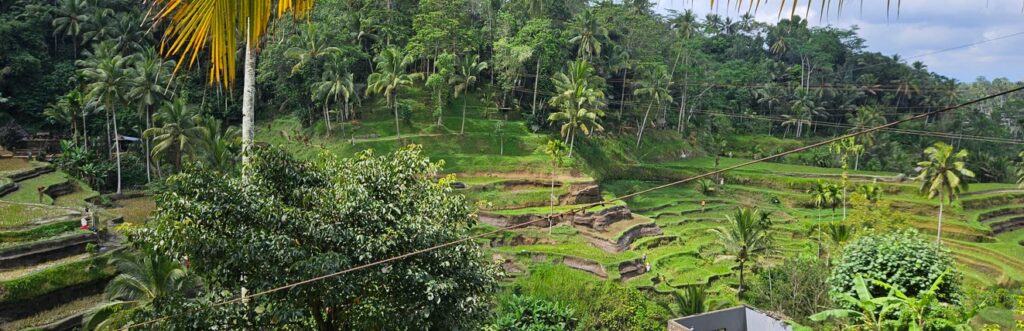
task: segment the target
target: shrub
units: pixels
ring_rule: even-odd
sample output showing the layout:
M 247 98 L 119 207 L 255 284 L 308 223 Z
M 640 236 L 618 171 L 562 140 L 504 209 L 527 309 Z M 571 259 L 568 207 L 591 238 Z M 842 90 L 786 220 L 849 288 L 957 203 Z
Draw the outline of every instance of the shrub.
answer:
M 573 317 L 574 311 L 566 305 L 522 295 L 515 294 L 499 300 L 498 309 L 494 323 L 485 329 L 490 330 L 517 331 L 574 330 L 578 321 Z
M 879 234 L 870 233 L 859 238 L 847 245 L 833 263 L 835 266 L 828 280 L 833 301 L 839 303 L 843 292 L 854 296 L 853 281 L 857 275 L 861 275 L 866 279 L 876 280 L 892 285 L 912 297 L 929 288 L 941 274 L 947 270 L 952 270 L 944 279 L 937 293 L 937 297 L 941 302 L 959 302 L 961 275 L 954 270 L 953 260 L 948 252 L 933 242 L 922 238 L 913 230 L 905 230 Z M 881 297 L 887 295 L 887 290 L 872 283 L 867 286 L 875 297 Z
M 515 284 L 523 294 L 568 305 L 579 314 L 578 330 L 664 330 L 664 321 L 671 317 L 670 312 L 635 288 L 622 286 L 613 282 L 597 280 L 587 273 L 563 266 L 541 265 L 532 269 L 529 277 L 519 279 Z
M 783 264 L 769 268 L 761 273 L 752 283 L 748 299 L 757 306 L 764 309 L 780 313 L 801 323 L 808 322 L 807 317 L 820 310 L 830 308 L 831 304 L 829 299 L 828 282 L 829 272 L 822 260 L 809 258 L 795 258 L 786 260 Z

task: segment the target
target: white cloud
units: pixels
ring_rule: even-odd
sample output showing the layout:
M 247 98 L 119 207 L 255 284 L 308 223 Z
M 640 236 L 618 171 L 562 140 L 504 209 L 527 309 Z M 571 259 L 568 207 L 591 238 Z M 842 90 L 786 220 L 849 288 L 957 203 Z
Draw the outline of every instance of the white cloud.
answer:
M 895 9 L 886 14 L 886 0 L 865 0 L 862 14 L 859 1 L 847 0 L 843 12 L 838 17 L 833 9 L 825 19 L 820 19 L 818 0 L 813 0 L 808 21 L 815 26 L 828 25 L 847 28 L 857 25 L 860 29 L 860 34 L 866 41 L 869 51 L 876 51 L 887 55 L 898 54 L 905 58 L 922 61 L 934 71 L 960 80 L 971 81 L 977 76 L 996 77 L 1006 77 L 1016 81 L 1024 79 L 1024 35 L 1007 38 L 953 50 L 945 49 L 1018 33 L 1024 32 L 1024 0 L 902 0 L 898 19 Z M 718 0 L 722 7 L 716 10 L 709 8 L 709 0 L 661 0 L 657 7 L 663 11 L 670 9 L 680 10 L 691 9 L 701 15 L 711 12 L 727 15 L 738 16 L 734 7 L 726 10 L 726 1 Z M 762 6 L 755 16 L 758 21 L 773 22 L 778 21 L 778 6 L 780 0 Z M 796 13 L 803 16 L 808 7 L 799 6 Z M 789 15 L 789 5 L 782 15 Z M 942 51 L 941 53 L 919 56 L 919 55 Z

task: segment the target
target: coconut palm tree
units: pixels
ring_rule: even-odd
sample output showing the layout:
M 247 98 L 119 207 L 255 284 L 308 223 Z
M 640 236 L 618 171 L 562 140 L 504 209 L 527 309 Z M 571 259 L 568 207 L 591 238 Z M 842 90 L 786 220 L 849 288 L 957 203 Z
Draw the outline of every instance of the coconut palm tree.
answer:
M 108 302 L 90 311 L 86 316 L 83 322 L 83 330 L 115 330 L 129 323 L 134 311 L 151 305 L 153 301 L 187 289 L 190 283 L 188 271 L 177 261 L 167 256 L 153 253 L 123 253 L 109 260 L 111 264 L 115 265 L 120 273 L 109 282 L 104 292 L 104 297 Z
M 398 139 L 401 139 L 397 101 L 398 90 L 403 86 L 409 86 L 413 84 L 415 80 L 420 78 L 422 74 L 416 73 L 407 73 L 406 68 L 415 60 L 412 56 L 405 54 L 400 50 L 393 47 L 386 49 L 376 56 L 375 61 L 377 63 L 375 72 L 368 76 L 366 95 L 381 94 L 385 95 L 387 107 L 393 111 L 395 117 L 396 133 Z
M 158 7 L 156 24 L 166 20 L 171 22 L 163 29 L 167 55 L 180 55 L 189 61 L 179 61 L 179 66 L 187 62 L 190 67 L 201 53 L 209 57 L 210 66 L 210 83 L 219 82 L 226 86 L 234 82 L 236 70 L 236 41 L 244 37 L 245 43 L 242 118 L 243 163 L 247 160 L 244 151 L 251 147 L 254 135 L 255 65 L 261 39 L 267 31 L 271 18 L 291 14 L 297 18 L 304 18 L 312 9 L 315 0 L 269 0 L 235 1 L 226 2 L 221 0 L 155 0 L 154 4 Z
M 603 109 L 604 105 L 603 79 L 596 75 L 593 68 L 586 60 L 577 60 L 569 63 L 567 72 L 561 72 L 554 75 L 553 80 L 557 93 L 548 102 L 553 106 L 557 107 L 561 110 L 549 115 L 548 122 L 564 122 L 560 132 L 569 145 L 569 152 L 567 156 L 571 157 L 577 131 L 588 135 L 593 131 L 602 131 L 603 127 L 599 124 L 600 118 L 604 116 Z
M 745 289 L 744 284 L 744 272 L 746 263 L 755 259 L 760 255 L 769 252 L 772 248 L 772 243 L 768 233 L 769 229 L 765 222 L 761 221 L 761 213 L 756 209 L 740 208 L 731 216 L 727 216 L 727 227 L 713 229 L 709 230 L 718 237 L 720 243 L 724 245 L 727 252 L 731 253 L 739 265 L 739 290 L 738 295 L 742 294 Z
M 117 167 L 117 186 L 116 193 L 120 194 L 122 189 L 121 166 L 121 151 L 116 109 L 125 99 L 128 88 L 129 77 L 126 68 L 130 60 L 111 51 L 112 45 L 106 42 L 97 46 L 97 51 L 88 62 L 79 61 L 79 66 L 85 66 L 79 72 L 88 83 L 86 87 L 88 98 L 95 100 L 101 104 L 113 121 L 113 144 Z
M 169 61 L 163 60 L 154 49 L 148 48 L 138 55 L 133 67 L 129 69 L 130 78 L 128 96 L 139 108 L 140 116 L 145 124 L 145 131 L 152 127 L 151 115 L 153 107 L 162 104 L 164 100 L 170 97 L 171 92 L 168 88 L 174 64 L 173 60 Z M 150 140 L 145 138 L 144 143 L 147 181 L 151 180 Z
M 197 135 L 191 139 L 197 144 L 197 151 L 193 153 L 194 155 L 204 167 L 222 172 L 227 173 L 234 169 L 237 162 L 237 153 L 241 143 L 240 138 L 240 132 L 237 127 L 231 126 L 224 128 L 222 121 L 211 116 L 196 116 L 194 119 Z
M 344 109 L 338 111 L 340 119 L 347 119 L 350 101 L 355 93 L 354 74 L 343 71 L 339 68 L 330 68 L 324 71 L 319 82 L 313 82 L 311 100 L 322 102 L 324 113 L 324 118 L 326 122 L 329 136 L 332 129 L 330 117 L 328 109 L 331 103 L 339 104 L 343 105 Z M 342 125 L 342 133 L 344 136 L 344 128 Z
M 200 129 L 196 125 L 196 116 L 183 97 L 172 101 L 167 101 L 154 116 L 154 120 L 161 125 L 148 129 L 144 132 L 145 139 L 152 139 L 155 143 L 152 152 L 154 158 L 161 160 L 168 154 L 172 155 L 176 171 L 182 170 L 182 161 L 185 154 L 190 152 L 197 147 L 192 141 L 201 135 Z
M 339 48 L 326 45 L 325 34 L 318 32 L 318 25 L 314 23 L 307 23 L 300 34 L 293 36 L 293 43 L 298 45 L 289 48 L 284 52 L 285 56 L 296 61 L 291 70 L 291 74 L 293 75 L 300 71 L 303 67 L 323 57 L 342 53 Z
M 62 34 L 72 39 L 73 49 L 73 56 L 77 59 L 79 40 L 82 33 L 83 25 L 90 19 L 89 12 L 89 4 L 87 0 L 60 0 L 54 14 L 52 25 L 54 28 L 54 34 Z
M 634 91 L 634 95 L 638 96 L 645 96 L 651 98 L 643 118 L 638 133 L 638 138 L 636 144 L 639 147 L 649 116 L 652 107 L 656 104 L 660 107 L 661 101 L 671 102 L 673 99 L 668 88 L 672 84 L 671 78 L 666 71 L 664 65 L 653 65 L 647 67 L 642 79 L 637 82 L 638 87 Z
M 451 81 L 454 86 L 454 95 L 457 99 L 461 94 L 466 94 L 475 89 L 478 78 L 481 72 L 488 68 L 488 62 L 479 61 L 479 55 L 474 55 L 463 57 L 459 63 L 454 74 L 451 78 Z M 462 123 L 460 129 L 460 135 L 464 134 L 466 111 L 466 102 L 468 95 L 463 95 L 462 118 Z
M 588 8 L 575 17 L 570 25 L 575 36 L 570 39 L 569 42 L 577 45 L 577 56 L 588 60 L 601 54 L 602 46 L 602 40 L 608 40 L 608 31 L 598 17 L 594 15 L 590 9 Z
M 941 241 L 943 209 L 944 205 L 947 200 L 951 203 L 956 200 L 961 192 L 967 189 L 967 182 L 960 177 L 974 178 L 974 173 L 966 167 L 966 161 L 969 153 L 965 148 L 955 152 L 951 145 L 941 142 L 937 142 L 923 151 L 927 159 L 917 163 L 920 170 L 919 175 L 914 179 L 923 181 L 920 191 L 930 199 L 938 197 L 939 201 L 937 236 L 937 241 Z
M 882 191 L 881 187 L 876 184 L 872 184 L 868 185 L 862 185 L 857 188 L 857 192 L 863 196 L 868 202 L 873 203 L 877 203 L 881 197 Z

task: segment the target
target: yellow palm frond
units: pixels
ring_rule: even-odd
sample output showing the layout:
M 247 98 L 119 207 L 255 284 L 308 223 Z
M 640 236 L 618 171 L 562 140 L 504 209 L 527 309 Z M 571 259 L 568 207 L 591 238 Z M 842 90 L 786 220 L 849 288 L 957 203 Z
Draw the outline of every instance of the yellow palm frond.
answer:
M 186 63 L 189 67 L 193 66 L 202 52 L 207 51 L 211 65 L 209 76 L 210 83 L 218 82 L 228 86 L 235 80 L 236 60 L 235 56 L 239 41 L 238 33 L 246 34 L 249 42 L 254 48 L 258 48 L 259 41 L 266 32 L 272 16 L 272 9 L 276 7 L 276 17 L 291 13 L 297 18 L 304 18 L 311 10 L 315 0 L 271 0 L 154 0 L 154 5 L 160 8 L 157 22 L 169 20 L 161 46 L 161 52 L 166 56 L 180 56 L 188 61 L 178 61 L 176 70 Z

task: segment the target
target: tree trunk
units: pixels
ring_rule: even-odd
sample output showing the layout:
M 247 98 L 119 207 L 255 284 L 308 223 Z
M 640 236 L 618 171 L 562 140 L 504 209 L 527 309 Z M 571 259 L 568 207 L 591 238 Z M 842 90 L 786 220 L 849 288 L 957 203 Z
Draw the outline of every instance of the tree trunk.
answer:
M 87 122 L 86 120 L 87 116 L 85 111 L 83 109 L 82 114 L 82 122 L 83 124 L 82 129 L 82 133 L 83 145 L 86 151 L 88 152 L 88 141 L 87 126 Z
M 534 86 L 531 115 L 532 114 L 536 115 L 537 105 L 538 83 L 540 79 L 540 75 L 541 59 L 540 55 L 538 54 L 534 80 Z
M 117 122 L 116 111 L 112 111 L 113 125 L 113 129 L 115 137 L 114 139 L 115 151 L 116 162 L 117 168 L 117 183 L 116 194 L 121 194 L 122 190 L 121 158 L 120 153 L 120 142 L 119 135 L 117 127 Z
M 389 97 L 392 99 L 391 102 L 395 118 L 396 131 L 396 135 L 398 140 L 401 140 L 400 128 L 398 108 L 397 105 L 397 91 L 392 93 L 393 94 Z
M 575 130 L 572 130 L 572 132 L 570 136 L 570 147 L 568 155 L 570 157 L 572 157 L 573 150 L 574 146 L 575 137 L 576 135 Z
M 145 155 L 147 183 L 151 182 L 151 164 L 150 139 L 146 137 L 142 137 L 144 138 Z M 149 107 L 147 106 L 145 110 L 145 118 L 146 130 L 149 130 L 151 127 L 151 119 Z
M 648 118 L 649 113 L 654 103 L 655 102 L 651 101 L 646 111 L 642 121 L 640 124 L 640 127 L 638 133 L 638 137 L 637 141 L 636 146 L 639 147 L 641 142 L 642 137 Z
M 242 158 L 243 164 L 247 164 L 249 160 L 248 154 L 252 148 L 254 140 L 254 125 L 255 79 L 256 51 L 255 47 L 249 39 L 249 32 L 247 28 L 247 33 L 244 64 L 242 112 Z
M 465 122 L 466 116 L 466 105 L 468 97 L 468 92 L 467 90 L 467 94 L 463 95 L 462 116 L 461 124 L 460 129 L 460 135 L 464 135 Z
M 618 120 L 622 120 L 623 108 L 626 101 L 626 87 L 628 80 L 628 71 L 623 67 L 623 79 L 621 92 L 620 99 L 620 103 L 618 113 Z
M 679 133 L 683 133 L 685 125 L 684 119 L 687 100 L 686 87 L 685 82 L 681 90 L 680 103 L 677 126 L 677 130 Z
M 739 264 L 739 284 L 738 297 L 742 295 L 744 291 L 744 267 L 745 261 L 740 259 Z
M 324 102 L 324 120 L 327 121 L 327 136 L 331 136 L 331 130 L 333 129 L 331 126 L 331 112 L 329 112 L 327 106 L 327 102 Z
M 937 242 L 941 243 L 942 221 L 943 214 L 944 198 L 944 194 L 940 189 L 939 197 L 940 203 L 938 215 L 937 238 Z

